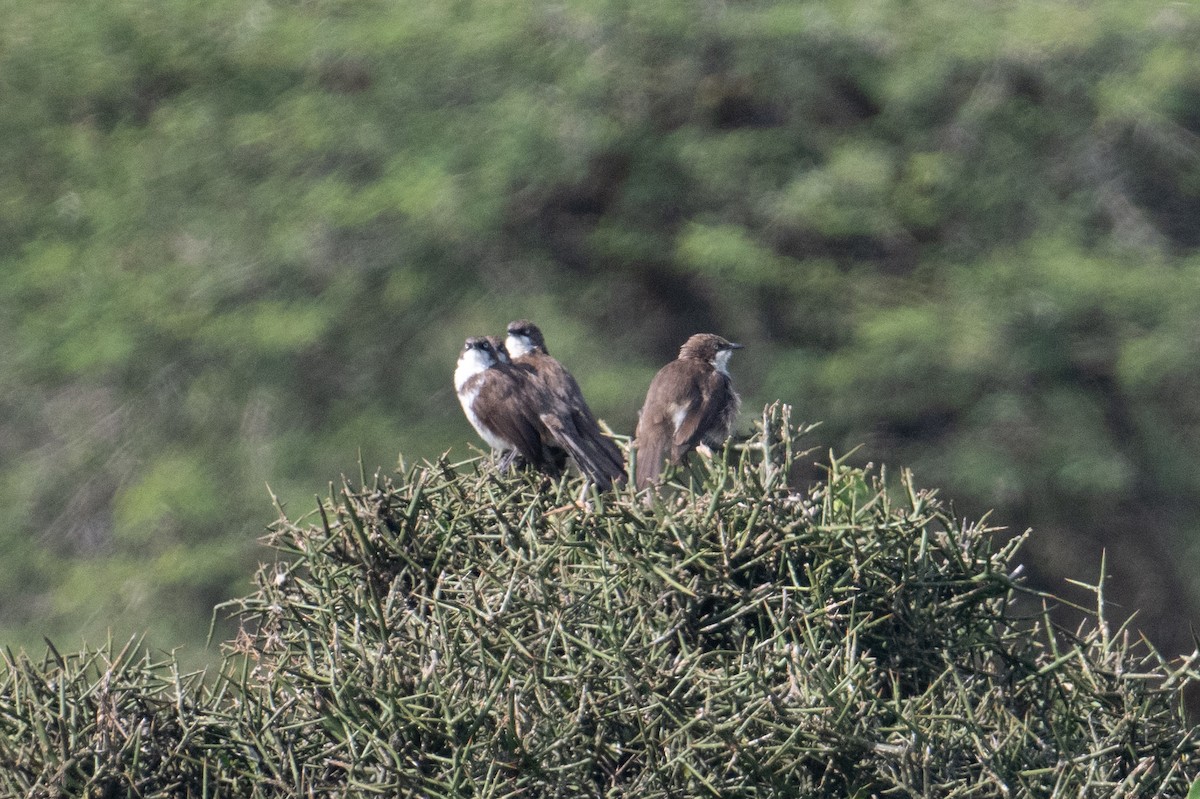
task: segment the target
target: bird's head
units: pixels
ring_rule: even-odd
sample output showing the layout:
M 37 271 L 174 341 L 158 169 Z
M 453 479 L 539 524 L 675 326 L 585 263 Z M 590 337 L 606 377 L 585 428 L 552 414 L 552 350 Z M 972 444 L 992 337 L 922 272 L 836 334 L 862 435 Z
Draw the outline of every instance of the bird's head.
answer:
M 501 337 L 489 335 L 485 337 L 487 341 L 496 353 L 497 360 L 502 363 L 512 363 L 510 358 L 504 341 Z
M 527 320 L 518 320 L 509 323 L 506 330 L 507 336 L 504 343 L 509 356 L 515 359 L 534 351 L 539 351 L 548 354 L 543 335 L 538 326 Z
M 707 333 L 699 333 L 691 336 L 681 348 L 679 357 L 699 359 L 711 364 L 719 371 L 728 375 L 728 362 L 732 351 L 743 348 L 744 345 L 731 342 L 718 335 Z
M 493 344 L 485 337 L 472 337 L 466 339 L 459 357 L 455 375 L 456 385 L 461 385 L 466 379 L 495 365 L 501 361 Z

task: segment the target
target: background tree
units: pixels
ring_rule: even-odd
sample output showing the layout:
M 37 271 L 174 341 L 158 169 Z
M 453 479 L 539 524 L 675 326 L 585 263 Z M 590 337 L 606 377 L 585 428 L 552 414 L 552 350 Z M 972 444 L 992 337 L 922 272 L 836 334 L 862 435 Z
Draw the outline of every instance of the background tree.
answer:
M 713 329 L 750 346 L 735 368 L 749 408 L 777 398 L 793 402 L 835 448 L 865 443 L 858 457 L 910 465 L 972 514 L 994 506 L 996 523 L 1038 529 L 1024 556 L 1042 581 L 1095 577 L 1102 547 L 1109 548 L 1113 595 L 1169 651 L 1191 646 L 1185 619 L 1197 605 L 1195 537 L 1200 475 L 1190 457 L 1200 435 L 1200 313 L 1198 13 L 1189 5 L 1154 2 L 812 2 L 490 4 L 345 1 L 138 0 L 80 5 L 9 2 L 0 32 L 0 254 L 6 279 L 0 287 L 0 503 L 10 517 L 0 536 L 0 627 L 13 642 L 149 627 L 163 644 L 201 635 L 212 603 L 240 593 L 257 557 L 255 539 L 271 517 L 264 482 L 289 506 L 309 507 L 313 487 L 346 473 L 473 442 L 448 380 L 460 341 L 521 316 L 537 319 L 601 416 L 628 433 L 648 379 L 691 331 Z

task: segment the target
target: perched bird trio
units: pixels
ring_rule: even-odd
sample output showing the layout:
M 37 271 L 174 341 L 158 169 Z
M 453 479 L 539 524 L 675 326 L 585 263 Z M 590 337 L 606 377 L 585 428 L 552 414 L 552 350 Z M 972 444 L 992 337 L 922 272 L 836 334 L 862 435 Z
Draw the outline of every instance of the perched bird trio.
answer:
M 456 391 L 467 418 L 486 443 L 498 454 L 502 471 L 517 465 L 533 468 L 554 477 L 562 474 L 570 458 L 589 482 L 602 491 L 625 481 L 625 460 L 619 447 L 601 428 L 570 372 L 548 352 L 541 329 L 527 319 L 509 323 L 505 340 L 490 336 L 468 338 L 459 357 L 454 377 Z M 686 340 L 677 358 L 659 370 L 652 380 L 640 413 L 633 445 L 636 456 L 636 484 L 639 489 L 659 482 L 665 461 L 678 466 L 693 449 L 720 447 L 729 436 L 740 408 L 740 398 L 733 389 L 727 366 L 731 352 L 742 347 L 715 334 L 699 333 Z

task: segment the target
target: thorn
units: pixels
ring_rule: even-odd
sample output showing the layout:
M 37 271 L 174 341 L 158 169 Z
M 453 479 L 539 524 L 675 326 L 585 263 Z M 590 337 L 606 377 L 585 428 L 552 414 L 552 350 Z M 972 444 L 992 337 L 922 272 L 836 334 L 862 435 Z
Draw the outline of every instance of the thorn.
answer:
M 591 503 L 578 500 L 573 500 L 569 503 L 549 510 L 542 513 L 543 517 L 553 515 L 574 509 L 582 511 L 586 513 L 593 510 Z

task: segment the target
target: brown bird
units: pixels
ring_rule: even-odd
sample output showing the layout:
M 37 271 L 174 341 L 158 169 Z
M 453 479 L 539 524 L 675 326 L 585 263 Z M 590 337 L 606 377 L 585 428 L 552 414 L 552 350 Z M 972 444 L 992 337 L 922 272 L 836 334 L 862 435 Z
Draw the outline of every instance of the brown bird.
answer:
M 476 431 L 500 457 L 500 467 L 504 471 L 517 459 L 553 476 L 561 474 L 563 463 L 547 445 L 545 428 L 535 411 L 529 396 L 531 390 L 526 373 L 518 370 L 501 354 L 487 337 L 473 337 L 466 340 L 457 363 L 454 377 L 456 392 L 466 416 Z
M 504 339 L 498 336 L 490 335 L 484 337 L 495 350 L 499 361 L 510 365 L 512 362 L 505 346 Z
M 659 480 L 665 459 L 675 466 L 681 464 L 690 452 L 701 445 L 714 448 L 721 446 L 730 434 L 740 408 L 740 398 L 734 390 L 728 371 L 728 361 L 732 351 L 743 347 L 714 334 L 700 333 L 691 336 L 682 346 L 677 359 L 661 368 L 652 380 L 639 416 L 634 445 L 636 453 L 636 484 L 639 490 Z
M 625 480 L 625 462 L 620 448 L 604 434 L 583 396 L 576 380 L 565 367 L 548 353 L 542 332 L 535 324 L 525 319 L 508 324 L 505 346 L 515 368 L 526 371 L 532 390 L 529 395 L 537 415 L 546 429 L 550 441 L 567 452 L 587 478 L 602 491 Z

